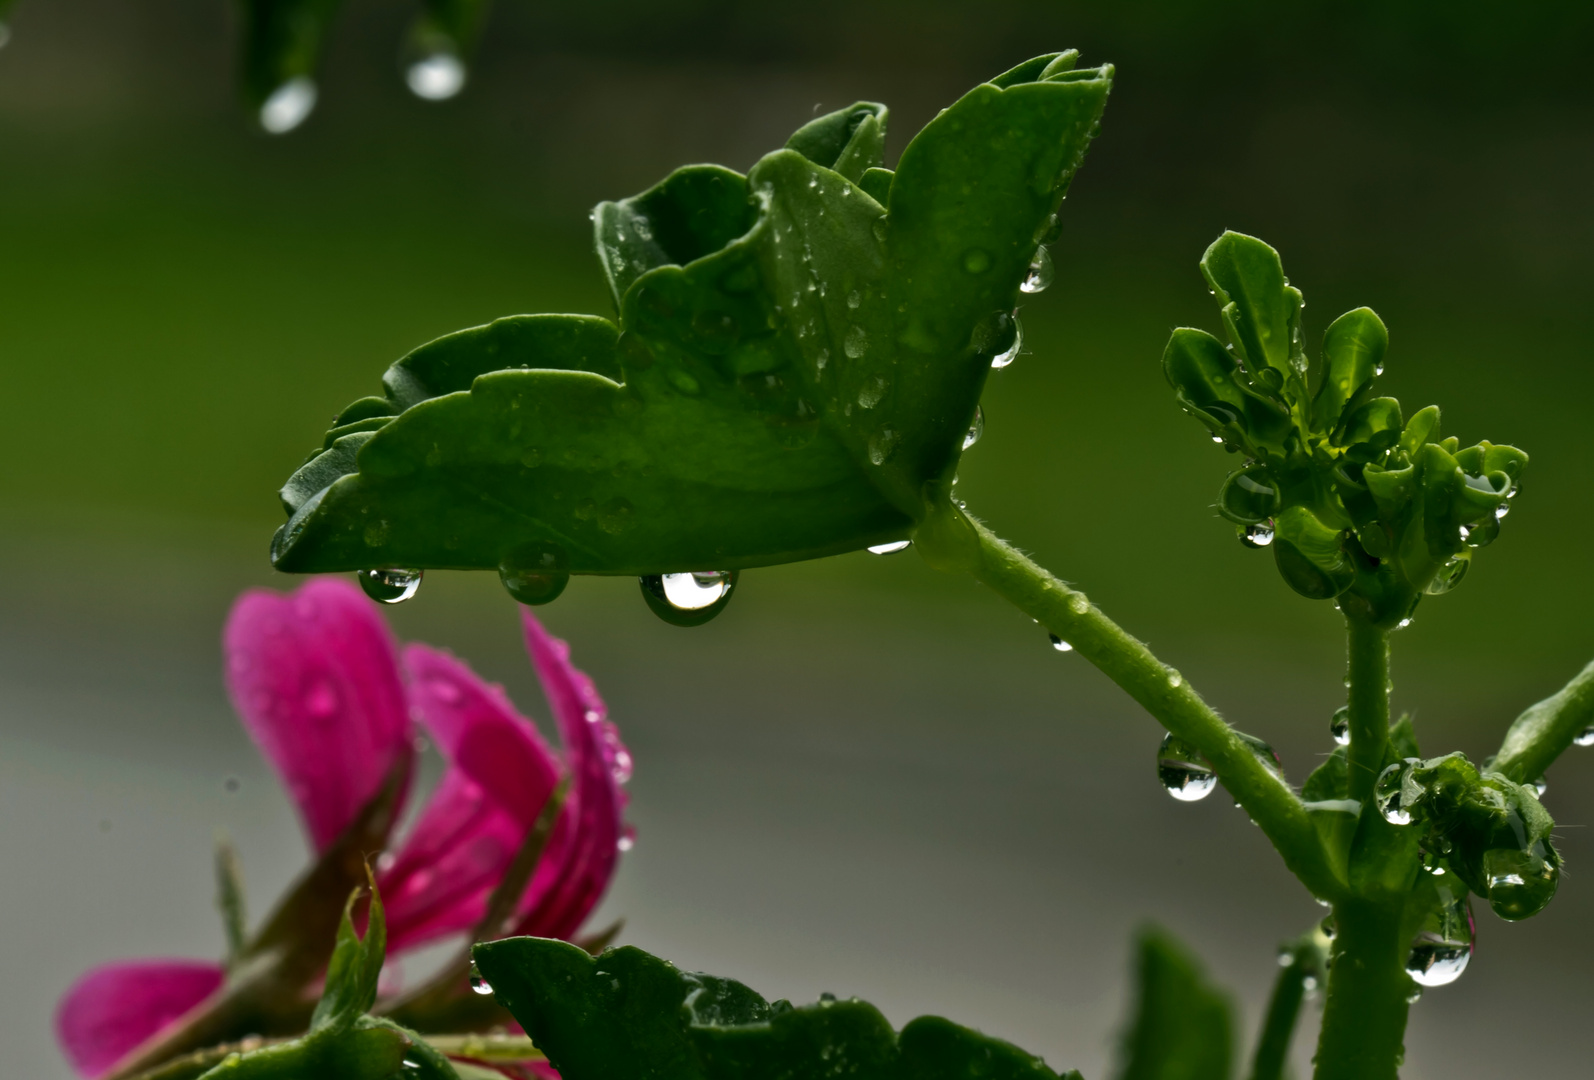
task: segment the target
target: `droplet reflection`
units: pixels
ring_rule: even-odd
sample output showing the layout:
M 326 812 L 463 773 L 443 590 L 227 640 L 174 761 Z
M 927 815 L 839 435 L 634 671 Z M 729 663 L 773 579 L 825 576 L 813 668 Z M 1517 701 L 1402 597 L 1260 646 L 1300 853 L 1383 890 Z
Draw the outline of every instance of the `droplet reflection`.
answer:
M 425 100 L 440 101 L 454 97 L 462 90 L 466 81 L 467 71 L 463 62 L 451 52 L 439 51 L 416 61 L 409 66 L 406 72 L 406 83 L 413 94 Z
M 260 107 L 258 117 L 261 128 L 269 134 L 280 135 L 291 131 L 300 126 L 313 110 L 317 101 L 318 91 L 315 82 L 307 76 L 298 76 L 279 86 Z
M 1216 785 L 1217 776 L 1194 746 L 1169 733 L 1164 738 L 1159 749 L 1157 760 L 1158 778 L 1165 790 L 1175 799 L 1185 802 L 1199 801 L 1209 795 Z

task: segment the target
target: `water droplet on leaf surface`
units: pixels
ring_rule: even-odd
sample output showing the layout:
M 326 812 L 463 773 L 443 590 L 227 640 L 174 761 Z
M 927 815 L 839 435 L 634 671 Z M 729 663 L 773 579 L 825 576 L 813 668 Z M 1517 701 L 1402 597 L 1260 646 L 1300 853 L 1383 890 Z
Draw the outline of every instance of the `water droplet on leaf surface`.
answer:
M 901 552 L 908 549 L 912 543 L 911 539 L 905 539 L 867 547 L 868 552 L 875 555 L 889 555 Z
M 666 622 L 679 626 L 698 626 L 715 617 L 727 606 L 739 576 L 737 571 L 706 571 L 643 576 L 640 580 L 641 591 L 650 609 Z
M 981 274 L 989 270 L 992 264 L 991 254 L 983 249 L 976 247 L 966 250 L 962 258 L 962 266 L 965 272 L 972 274 Z
M 977 404 L 972 423 L 965 435 L 962 444 L 962 449 L 966 451 L 975 445 L 983 435 L 985 427 L 985 420 L 982 407 Z
M 438 51 L 412 63 L 406 71 L 406 83 L 413 94 L 425 100 L 440 101 L 454 97 L 461 91 L 466 81 L 467 70 L 460 58 L 450 52 Z
M 414 569 L 389 568 L 357 571 L 357 578 L 364 592 L 372 599 L 385 604 L 397 604 L 408 600 L 416 594 L 423 578 L 423 571 Z
M 1394 825 L 1408 825 L 1411 821 L 1411 813 L 1403 801 L 1404 772 L 1407 766 L 1403 763 L 1397 763 L 1387 767 L 1379 776 L 1375 784 L 1374 797 L 1380 812 L 1387 822 Z
M 1055 276 L 1054 265 L 1048 249 L 1044 245 L 1038 247 L 1030 266 L 1028 274 L 1020 286 L 1021 291 L 1028 294 L 1040 293 L 1051 285 Z
M 518 602 L 533 606 L 547 604 L 562 594 L 569 581 L 568 560 L 563 549 L 555 545 L 529 544 L 516 548 L 501 561 L 498 569 L 501 582 L 506 590 Z
M 284 134 L 298 127 L 314 109 L 318 94 L 316 84 L 308 76 L 299 76 L 285 82 L 270 94 L 260 108 L 258 118 L 261 128 L 269 134 Z
M 1332 715 L 1330 729 L 1335 744 L 1346 746 L 1350 742 L 1349 719 L 1349 706 L 1343 706 Z
M 868 351 L 868 336 L 866 331 L 862 326 L 852 325 L 846 332 L 843 342 L 843 349 L 846 356 L 852 359 L 861 358 Z
M 1179 801 L 1192 802 L 1205 798 L 1215 787 L 1217 780 L 1216 774 L 1194 746 L 1170 733 L 1164 737 L 1158 752 L 1157 763 L 1158 779 L 1170 795 Z

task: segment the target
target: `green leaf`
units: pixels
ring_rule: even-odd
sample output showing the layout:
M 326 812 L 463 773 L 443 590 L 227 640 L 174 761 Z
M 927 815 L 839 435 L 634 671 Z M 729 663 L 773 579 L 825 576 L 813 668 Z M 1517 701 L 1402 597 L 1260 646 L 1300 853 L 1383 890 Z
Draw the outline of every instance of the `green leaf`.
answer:
M 1209 985 L 1198 962 L 1167 932 L 1152 927 L 1142 931 L 1137 942 L 1138 1003 L 1136 1016 L 1122 1043 L 1118 1080 L 1228 1080 L 1233 1042 L 1232 1007 L 1227 996 Z
M 1298 335 L 1301 300 L 1300 293 L 1289 286 L 1277 252 L 1261 240 L 1229 230 L 1210 246 L 1201 260 L 1202 271 L 1222 310 L 1223 318 L 1242 360 L 1257 372 L 1269 367 L 1284 375 L 1305 373 Z
M 356 933 L 353 922 L 353 910 L 361 895 L 360 889 L 351 893 L 344 909 L 332 955 L 329 962 L 322 996 L 311 1018 L 310 1031 L 343 1031 L 351 1028 L 355 1020 L 373 1006 L 377 996 L 378 980 L 385 958 L 386 935 L 384 911 L 374 877 L 368 870 L 370 903 L 366 934 L 363 940 Z
M 476 963 L 497 996 L 567 1080 L 609 1080 L 618 1076 L 663 1080 L 813 1080 L 844 1075 L 879 1080 L 1056 1080 L 1057 1074 L 1018 1048 L 939 1018 L 920 1017 L 897 1034 L 876 1008 L 862 1001 L 829 999 L 798 1008 L 780 1000 L 772 1005 L 740 982 L 682 971 L 634 947 L 610 948 L 595 958 L 570 943 L 538 938 L 517 938 L 479 944 L 474 951 Z
M 1051 53 L 974 89 L 931 122 L 907 147 L 894 174 L 878 167 L 886 110 L 866 103 L 814 120 L 743 176 L 715 166 L 686 167 L 636 198 L 600 205 L 594 216 L 597 248 L 619 310 L 618 326 L 589 316 L 527 316 L 452 335 L 404 357 L 385 377 L 386 394 L 346 409 L 324 446 L 282 489 L 291 516 L 272 546 L 277 568 L 297 572 L 393 567 L 496 568 L 515 551 L 542 551 L 573 573 L 630 574 L 750 567 L 827 555 L 908 537 L 945 497 L 993 356 L 1015 344 L 1017 291 L 1096 129 L 1111 82 L 1112 68 L 1073 70 L 1073 59 Z
M 1368 387 L 1381 370 L 1388 343 L 1387 327 L 1371 309 L 1363 307 L 1345 313 L 1331 323 L 1324 335 L 1322 350 L 1324 368 L 1322 380 L 1313 402 L 1312 414 L 1315 427 L 1320 430 L 1332 430 L 1337 425 L 1346 406 Z

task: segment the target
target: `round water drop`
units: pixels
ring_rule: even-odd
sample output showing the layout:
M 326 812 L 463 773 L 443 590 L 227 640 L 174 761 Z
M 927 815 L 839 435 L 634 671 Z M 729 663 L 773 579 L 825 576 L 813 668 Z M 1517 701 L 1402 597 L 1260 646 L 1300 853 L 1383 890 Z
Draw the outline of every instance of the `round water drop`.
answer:
M 965 435 L 962 444 L 962 449 L 966 451 L 975 445 L 982 438 L 985 428 L 985 420 L 982 407 L 977 404 L 972 423 Z
M 1455 556 L 1446 561 L 1426 587 L 1426 592 L 1431 595 L 1441 595 L 1455 588 L 1462 580 L 1470 567 L 1470 556 Z
M 1421 929 L 1414 939 L 1405 967 L 1407 975 L 1422 988 L 1448 985 L 1460 977 L 1468 965 L 1473 951 L 1475 933 L 1470 906 L 1465 898 L 1445 904 L 1426 918 Z
M 1546 794 L 1548 786 L 1546 778 L 1541 776 L 1526 783 L 1525 786 L 1532 788 L 1536 796 L 1541 798 Z
M 470 986 L 473 992 L 479 995 L 486 996 L 493 994 L 493 989 L 489 982 L 482 976 L 477 965 L 473 962 L 470 967 L 469 976 Z
M 1461 526 L 1459 531 L 1462 542 L 1467 546 L 1473 548 L 1485 547 L 1498 537 L 1500 530 L 1500 525 L 1497 518 L 1491 517 L 1480 523 Z
M 739 576 L 737 571 L 705 571 L 643 576 L 640 580 L 641 591 L 650 609 L 667 623 L 679 626 L 696 626 L 705 623 L 716 616 L 727 606 Z
M 1380 812 L 1387 822 L 1394 825 L 1408 825 L 1412 819 L 1410 811 L 1403 801 L 1404 763 L 1397 763 L 1387 767 L 1379 776 L 1375 784 L 1374 797 Z
M 1049 638 L 1054 649 L 1059 652 L 1069 652 L 1073 651 L 1073 646 L 1067 641 L 1054 634 L 1049 634 Z
M 1004 316 L 1011 322 L 1011 341 L 1001 351 L 994 355 L 991 361 L 991 368 L 1000 370 L 1008 366 L 1015 360 L 1019 353 L 1022 345 L 1023 337 L 1022 325 L 1016 316 Z
M 866 331 L 862 326 L 854 325 L 847 330 L 843 340 L 843 349 L 847 357 L 853 359 L 861 358 L 868 351 L 868 336 Z
M 439 51 L 412 63 L 406 71 L 406 83 L 413 94 L 425 100 L 440 101 L 455 97 L 463 88 L 466 81 L 467 71 L 463 62 L 451 52 Z
M 1070 610 L 1076 614 L 1084 614 L 1089 611 L 1090 603 L 1087 596 L 1080 592 L 1074 592 L 1069 595 L 1068 603 Z
M 991 253 L 977 247 L 973 247 L 964 252 L 962 259 L 962 266 L 965 272 L 972 274 L 981 274 L 989 270 L 992 264 Z
M 636 831 L 634 826 L 626 825 L 619 836 L 617 842 L 617 850 L 621 852 L 628 852 L 634 848 L 636 840 Z
M 1241 542 L 1247 547 L 1255 549 L 1266 548 L 1273 542 L 1276 533 L 1271 521 L 1251 524 L 1239 528 L 1238 533 Z
M 423 571 L 416 569 L 386 568 L 358 571 L 356 576 L 364 592 L 372 599 L 385 604 L 397 604 L 408 600 L 416 594 L 423 578 Z
M 1587 727 L 1578 735 L 1574 737 L 1573 744 L 1580 747 L 1587 747 L 1594 746 L 1594 725 Z
M 1171 667 L 1166 669 L 1166 674 L 1168 685 L 1172 688 L 1179 689 L 1183 682 L 1181 673 Z
M 1350 743 L 1349 718 L 1349 706 L 1342 706 L 1332 715 L 1330 729 L 1334 742 L 1342 747 Z
M 1028 274 L 1020 286 L 1021 291 L 1028 294 L 1040 293 L 1052 284 L 1055 274 L 1053 262 L 1048 249 L 1043 245 L 1038 247 L 1029 268 Z
M 1423 989 L 1420 985 L 1412 988 L 1412 990 L 1406 995 L 1405 1000 L 1408 1005 L 1414 1005 L 1423 997 Z
M 877 555 L 892 555 L 906 550 L 913 544 L 910 538 L 871 546 L 867 548 L 869 553 Z
M 1204 798 L 1211 793 L 1217 782 L 1216 774 L 1194 746 L 1169 733 L 1163 738 L 1157 757 L 1158 780 L 1171 796 L 1182 802 L 1193 802 Z
M 298 127 L 312 112 L 317 100 L 318 90 L 313 80 L 306 76 L 297 76 L 284 83 L 271 93 L 259 109 L 258 120 L 263 130 L 270 134 L 284 134 Z
M 503 558 L 498 568 L 501 582 L 506 590 L 518 602 L 533 606 L 546 604 L 556 599 L 569 583 L 568 560 L 562 548 L 556 545 L 528 544 L 517 548 Z

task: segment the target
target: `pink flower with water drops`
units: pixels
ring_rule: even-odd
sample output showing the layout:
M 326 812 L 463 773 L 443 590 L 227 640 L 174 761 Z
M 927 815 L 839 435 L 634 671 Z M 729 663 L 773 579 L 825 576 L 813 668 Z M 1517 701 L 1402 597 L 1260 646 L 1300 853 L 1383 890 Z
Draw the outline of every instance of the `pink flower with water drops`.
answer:
M 300 815 L 315 853 L 327 851 L 414 752 L 416 724 L 425 729 L 448 764 L 409 833 L 376 864 L 387 913 L 389 956 L 468 931 L 483 917 L 490 896 L 565 772 L 571 782 L 547 843 L 515 912 L 514 933 L 569 938 L 601 900 L 631 834 L 621 819 L 632 762 L 590 679 L 569 663 L 569 649 L 523 610 L 526 645 L 551 706 L 564 753 L 554 751 L 499 687 L 482 681 L 462 660 L 420 643 L 398 648 L 374 605 L 342 579 L 315 579 L 288 596 L 254 589 L 236 601 L 224 633 L 228 690 L 247 731 L 281 778 Z M 159 1033 L 201 1012 L 226 989 L 226 965 L 186 960 L 139 960 L 107 965 L 87 972 L 63 996 L 56 1014 L 57 1037 L 76 1070 L 89 1078 L 105 1074 Z

